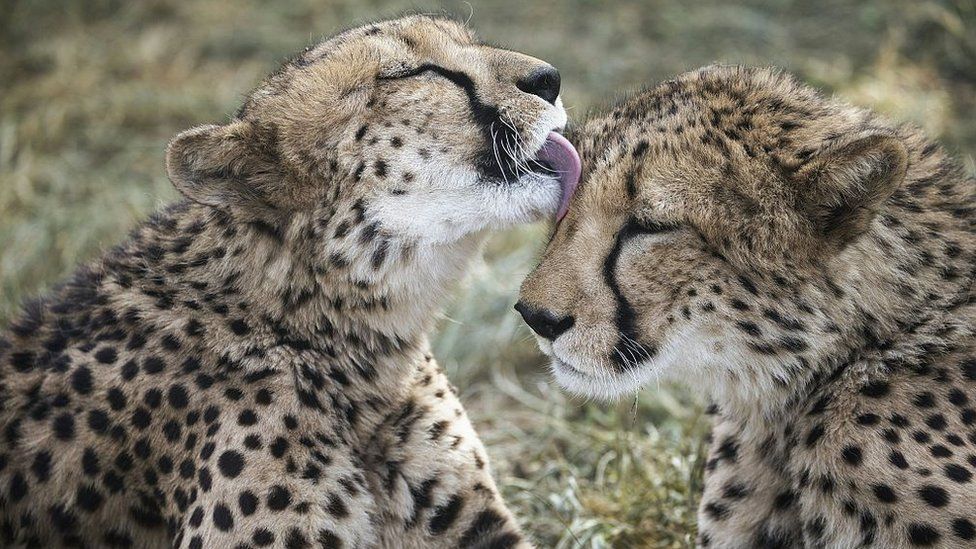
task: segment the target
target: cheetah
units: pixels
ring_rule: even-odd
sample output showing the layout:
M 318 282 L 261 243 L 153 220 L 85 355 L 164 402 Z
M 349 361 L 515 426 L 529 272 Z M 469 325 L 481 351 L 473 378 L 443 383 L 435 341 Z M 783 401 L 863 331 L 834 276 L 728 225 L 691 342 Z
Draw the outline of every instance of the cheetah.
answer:
M 484 450 L 453 388 L 431 356 L 428 337 L 443 303 L 488 231 L 553 215 L 579 166 L 575 151 L 558 132 L 566 125 L 558 71 L 541 60 L 484 44 L 464 25 L 443 17 L 413 15 L 348 30 L 303 51 L 258 85 L 227 124 L 195 127 L 176 136 L 167 147 L 166 168 L 182 198 L 136 228 L 129 238 L 40 299 L 27 304 L 0 339 L 0 547 L 290 548 L 529 547 L 530 543 L 499 496 Z
M 974 296 L 976 181 L 916 128 L 889 123 L 874 113 L 827 98 L 787 74 L 767 68 L 712 66 L 686 74 L 628 98 L 612 110 L 589 118 L 574 135 L 585 165 L 582 183 L 536 269 L 525 279 L 517 308 L 536 334 L 558 384 L 574 393 L 610 399 L 662 378 L 683 381 L 709 397 L 714 421 L 698 518 L 697 544 L 702 547 L 959 547 L 976 545 L 976 307 Z

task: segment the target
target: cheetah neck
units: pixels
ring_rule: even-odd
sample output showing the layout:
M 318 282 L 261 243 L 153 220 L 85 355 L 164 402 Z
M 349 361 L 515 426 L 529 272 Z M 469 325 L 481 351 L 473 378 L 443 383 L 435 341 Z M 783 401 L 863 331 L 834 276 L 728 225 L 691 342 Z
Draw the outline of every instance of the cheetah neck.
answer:
M 222 349 L 221 360 L 252 372 L 267 368 L 267 354 L 289 351 L 316 352 L 334 368 L 344 368 L 346 374 L 369 378 L 372 385 L 391 390 L 402 383 L 406 370 L 424 359 L 428 352 L 428 336 L 440 314 L 443 304 L 481 246 L 481 234 L 435 248 L 385 234 L 351 205 L 348 215 L 334 213 L 328 220 L 300 211 L 279 225 L 245 220 L 198 204 L 178 203 L 138 229 L 131 240 L 109 258 L 106 265 L 125 280 L 160 325 L 180 317 L 154 306 L 146 295 L 181 295 L 183 303 L 167 303 L 171 307 L 198 307 L 196 315 L 213 328 L 213 347 Z M 349 229 L 337 230 L 351 216 L 361 220 Z

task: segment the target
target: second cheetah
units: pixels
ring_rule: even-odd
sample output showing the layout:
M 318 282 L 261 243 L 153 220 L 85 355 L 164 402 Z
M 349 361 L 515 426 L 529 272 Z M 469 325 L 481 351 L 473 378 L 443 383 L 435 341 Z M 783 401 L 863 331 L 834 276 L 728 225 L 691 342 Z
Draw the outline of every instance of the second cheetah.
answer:
M 711 66 L 657 86 L 584 123 L 578 135 L 585 166 L 583 181 L 536 270 L 524 281 L 519 308 L 551 359 L 556 381 L 573 392 L 600 397 L 616 396 L 663 377 L 684 380 L 711 396 L 716 419 L 699 516 L 699 544 L 704 547 L 956 547 L 976 545 L 976 308 L 973 279 L 976 268 L 976 183 L 936 144 L 911 127 L 892 124 L 870 112 L 829 99 L 775 70 Z

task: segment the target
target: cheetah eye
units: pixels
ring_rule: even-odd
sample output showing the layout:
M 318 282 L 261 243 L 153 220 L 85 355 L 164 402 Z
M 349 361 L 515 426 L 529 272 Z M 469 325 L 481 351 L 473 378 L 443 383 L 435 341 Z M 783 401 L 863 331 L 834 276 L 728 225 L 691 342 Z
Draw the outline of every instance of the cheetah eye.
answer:
M 470 97 L 474 97 L 474 84 L 470 76 L 463 72 L 459 71 L 454 71 L 435 64 L 428 63 L 413 68 L 398 70 L 385 74 L 381 74 L 377 78 L 381 80 L 405 79 L 429 73 L 445 78 L 452 83 L 463 89 Z
M 395 80 L 411 78 L 425 73 L 432 70 L 432 65 L 424 65 L 417 67 L 409 67 L 405 65 L 401 66 L 393 67 L 383 70 L 377 77 L 378 80 Z
M 659 221 L 644 219 L 631 218 L 628 222 L 626 229 L 630 234 L 637 235 L 659 234 L 671 232 L 678 230 L 680 226 L 677 222 L 665 221 Z

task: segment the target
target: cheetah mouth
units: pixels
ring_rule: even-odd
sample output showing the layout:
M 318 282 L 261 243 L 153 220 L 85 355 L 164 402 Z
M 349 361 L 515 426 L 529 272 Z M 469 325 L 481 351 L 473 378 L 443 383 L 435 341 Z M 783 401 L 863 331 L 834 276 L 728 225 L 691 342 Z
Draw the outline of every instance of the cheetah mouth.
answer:
M 550 363 L 549 370 L 556 384 L 569 393 L 589 399 L 593 398 L 609 402 L 617 399 L 624 395 L 635 392 L 656 375 L 653 369 L 643 368 L 639 371 L 635 370 L 623 371 L 613 368 L 607 368 L 594 365 L 593 369 L 581 367 L 550 354 Z
M 507 126 L 503 126 L 504 131 L 494 133 L 490 148 L 478 162 L 478 170 L 485 181 L 508 184 L 523 181 L 523 177 L 528 177 L 532 180 L 556 180 L 559 184 L 561 193 L 556 214 L 557 222 L 563 218 L 568 211 L 570 201 L 577 189 L 581 175 L 581 158 L 572 143 L 556 130 L 550 131 L 543 143 L 534 153 L 526 154 L 516 153 L 520 148 L 512 143 L 519 143 L 520 139 L 512 136 L 513 130 Z
M 552 369 L 559 371 L 565 374 L 569 374 L 576 377 L 587 379 L 592 378 L 593 376 L 585 372 L 553 355 L 551 358 Z
M 581 174 L 581 160 L 577 150 L 567 138 L 555 131 L 551 131 L 533 160 L 545 174 L 556 178 L 559 182 L 561 190 L 561 195 L 555 221 L 560 221 L 568 211 L 570 201 L 578 187 Z

